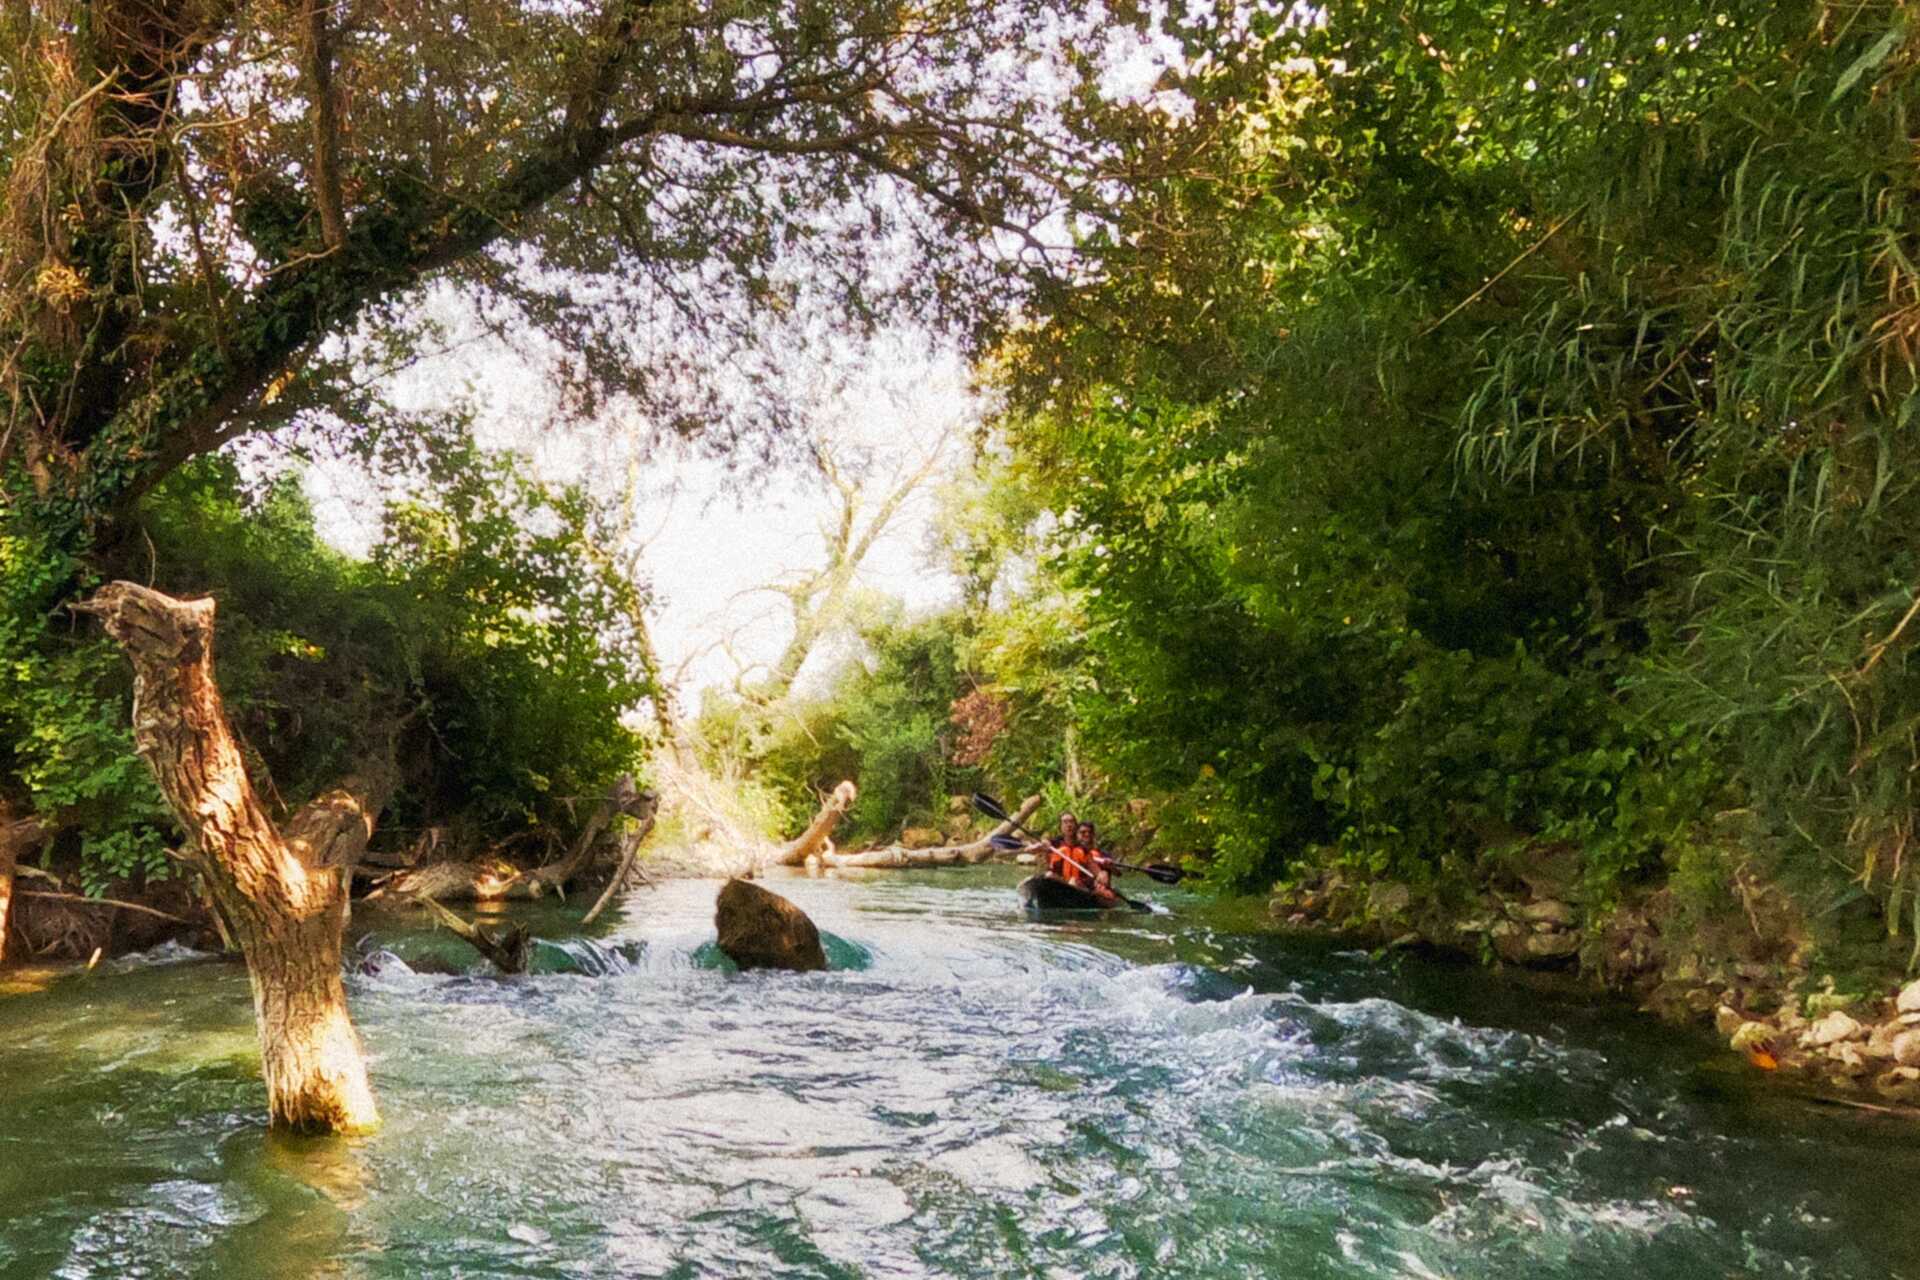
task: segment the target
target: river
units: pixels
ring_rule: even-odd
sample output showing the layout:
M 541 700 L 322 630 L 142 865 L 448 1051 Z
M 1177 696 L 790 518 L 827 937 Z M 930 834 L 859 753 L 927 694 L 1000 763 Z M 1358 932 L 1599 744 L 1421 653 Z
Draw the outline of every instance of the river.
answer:
M 244 972 L 230 964 L 176 956 L 133 959 L 0 999 L 0 1274 L 9 1277 L 1045 1277 L 1530 1278 L 1920 1277 L 1920 1133 L 1910 1121 L 1823 1108 L 1755 1082 L 1710 1045 L 1607 1007 L 1462 966 L 1334 949 L 1263 933 L 1253 909 L 1158 890 L 1174 914 L 1036 926 L 1017 914 L 1008 868 L 773 881 L 833 936 L 834 971 L 806 976 L 729 973 L 711 948 L 713 883 L 675 882 L 633 896 L 628 918 L 577 942 L 557 909 L 531 912 L 533 925 L 600 972 L 509 979 L 418 974 L 396 965 L 350 983 L 386 1125 L 356 1140 L 287 1140 L 266 1135 Z M 406 921 L 363 916 L 355 925 L 414 962 L 458 948 Z

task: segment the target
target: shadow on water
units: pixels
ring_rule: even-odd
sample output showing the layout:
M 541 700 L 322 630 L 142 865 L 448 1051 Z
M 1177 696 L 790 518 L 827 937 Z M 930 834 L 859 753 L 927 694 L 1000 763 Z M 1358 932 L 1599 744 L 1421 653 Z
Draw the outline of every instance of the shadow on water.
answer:
M 1920 1232 L 1904 1211 L 1920 1168 L 1909 1124 L 1817 1109 L 1723 1067 L 1724 1054 L 1577 993 L 1405 955 L 1387 958 L 1260 933 L 1257 913 L 1164 892 L 1176 915 L 1032 924 L 1016 911 L 1010 870 L 777 882 L 821 925 L 831 968 L 819 974 L 735 974 L 712 945 L 712 884 L 683 882 L 634 895 L 627 918 L 583 934 L 552 904 L 523 913 L 541 943 L 532 975 L 488 978 L 464 945 L 403 915 L 355 921 L 392 960 L 349 981 L 387 1123 L 369 1138 L 305 1143 L 266 1136 L 245 975 L 234 965 L 182 959 L 51 981 L 1 1003 L 0 1276 L 1039 1276 L 1540 1277 L 1919 1276 Z

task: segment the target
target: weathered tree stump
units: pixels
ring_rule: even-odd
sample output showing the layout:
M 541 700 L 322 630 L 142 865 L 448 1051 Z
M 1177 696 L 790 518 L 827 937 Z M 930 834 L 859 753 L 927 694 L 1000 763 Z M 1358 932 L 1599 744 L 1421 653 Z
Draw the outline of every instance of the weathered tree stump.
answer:
M 727 880 L 716 899 L 716 923 L 719 947 L 742 969 L 771 968 L 795 971 L 825 970 L 826 959 L 817 928 L 801 909 L 780 895 L 738 878 Z
M 350 1019 L 342 976 L 342 941 L 351 872 L 394 785 L 391 766 L 375 768 L 318 798 L 279 829 L 269 820 L 251 785 L 213 676 L 214 600 L 180 600 L 129 582 L 114 582 L 76 609 L 97 614 L 133 663 L 135 678 L 133 725 L 136 748 L 152 769 L 175 816 L 192 839 L 189 851 L 248 962 L 272 1126 L 304 1133 L 364 1132 L 379 1123 L 361 1042 Z

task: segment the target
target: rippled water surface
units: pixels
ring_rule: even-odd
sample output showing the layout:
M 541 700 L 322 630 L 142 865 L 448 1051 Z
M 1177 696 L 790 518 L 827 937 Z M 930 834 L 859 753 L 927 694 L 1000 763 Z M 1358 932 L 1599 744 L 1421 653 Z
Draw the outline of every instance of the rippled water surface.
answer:
M 1167 1277 L 1920 1277 L 1920 1228 L 1909 1208 L 1920 1177 L 1920 1128 L 1758 1091 L 1691 1040 L 1465 968 L 1373 959 L 1258 934 L 1251 918 L 1170 893 L 1171 915 L 1035 926 L 1016 912 L 1009 870 L 775 882 L 835 937 L 835 971 L 803 976 L 728 973 L 710 949 L 713 883 L 681 882 L 633 897 L 626 922 L 578 941 L 558 913 L 533 916 L 548 969 L 589 968 L 509 980 L 418 973 L 401 963 L 351 983 L 387 1124 L 367 1139 L 300 1143 L 267 1137 L 244 973 L 221 962 L 149 963 L 57 979 L 43 990 L 0 999 L 0 1276 Z M 378 941 L 421 968 L 459 950 L 401 920 L 362 919 Z

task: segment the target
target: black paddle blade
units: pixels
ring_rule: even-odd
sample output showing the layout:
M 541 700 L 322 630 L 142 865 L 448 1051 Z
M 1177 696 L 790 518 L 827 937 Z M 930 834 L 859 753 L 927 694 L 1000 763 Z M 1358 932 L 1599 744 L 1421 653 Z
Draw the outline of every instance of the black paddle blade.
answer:
M 999 834 L 990 836 L 988 841 L 994 848 L 1008 852 L 1018 852 L 1026 849 L 1026 843 L 1013 835 Z
M 1000 821 L 1009 821 L 1009 814 L 995 799 L 981 792 L 972 792 L 971 801 L 974 807 L 984 814 Z
M 1181 869 L 1164 864 L 1155 863 L 1143 866 L 1138 869 L 1150 878 L 1162 884 L 1173 885 L 1177 884 L 1189 874 Z

